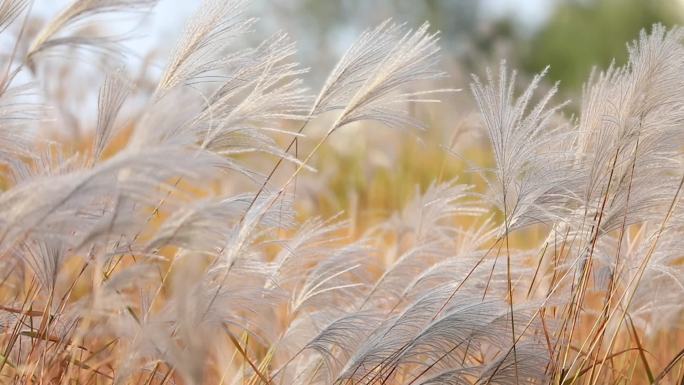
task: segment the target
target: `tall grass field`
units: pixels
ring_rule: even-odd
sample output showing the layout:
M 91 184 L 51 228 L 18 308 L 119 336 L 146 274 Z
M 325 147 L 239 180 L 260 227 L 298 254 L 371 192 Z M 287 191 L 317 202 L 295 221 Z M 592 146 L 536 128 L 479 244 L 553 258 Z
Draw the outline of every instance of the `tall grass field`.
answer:
M 0 384 L 263 385 L 553 385 L 684 384 L 684 29 L 654 25 L 627 44 L 628 63 L 595 69 L 577 98 L 565 101 L 545 71 L 533 77 L 518 74 L 504 62 L 484 64 L 469 78 L 449 78 L 440 49 L 440 35 L 427 24 L 414 26 L 391 20 L 370 27 L 354 40 L 318 89 L 306 88 L 307 63 L 299 64 L 295 42 L 282 32 L 261 41 L 247 0 L 207 0 L 191 17 L 163 65 L 133 64 L 123 41 L 136 33 L 113 26 L 122 20 L 135 23 L 154 11 L 156 0 L 75 0 L 50 20 L 36 20 L 33 0 L 0 0 Z

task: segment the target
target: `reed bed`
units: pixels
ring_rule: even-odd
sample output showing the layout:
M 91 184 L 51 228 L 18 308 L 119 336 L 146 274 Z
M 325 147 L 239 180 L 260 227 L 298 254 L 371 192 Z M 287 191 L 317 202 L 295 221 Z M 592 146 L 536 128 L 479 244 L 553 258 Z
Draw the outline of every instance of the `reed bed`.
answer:
M 331 216 L 316 197 L 334 194 L 317 180 L 336 158 L 325 154 L 330 143 L 375 129 L 394 136 L 398 130 L 426 128 L 426 124 L 407 112 L 417 105 L 436 103 L 461 90 L 450 88 L 440 64 L 439 35 L 426 24 L 415 28 L 389 21 L 366 31 L 350 46 L 316 94 L 304 87 L 305 68 L 294 61 L 295 44 L 280 32 L 251 47 L 245 43 L 259 21 L 248 16 L 246 0 L 209 0 L 198 8 L 160 73 L 137 76 L 129 69 L 122 37 L 103 27 L 110 17 L 138 18 L 154 9 L 155 0 L 76 0 L 52 19 L 34 26 L 30 0 L 3 0 L 0 4 L 0 31 L 10 43 L 4 51 L 0 87 L 0 154 L 2 181 L 0 200 L 0 380 L 8 384 L 395 384 L 412 385 L 559 384 L 684 384 L 684 209 L 682 205 L 684 129 L 684 30 L 656 25 L 628 45 L 629 62 L 592 73 L 577 104 L 559 101 L 543 72 L 525 83 L 504 62 L 473 75 L 469 89 L 478 128 L 487 141 L 481 155 L 454 150 L 451 143 L 441 143 L 438 153 L 415 154 L 412 162 L 427 162 L 434 175 L 393 212 L 364 221 L 373 204 L 342 204 L 346 210 Z M 64 103 L 64 90 L 84 90 L 78 109 Z M 330 165 L 340 172 L 336 184 L 345 186 L 345 165 Z M 462 146 L 477 145 L 471 135 L 455 136 Z M 77 70 L 95 67 L 95 81 Z M 90 120 L 92 130 L 75 129 Z

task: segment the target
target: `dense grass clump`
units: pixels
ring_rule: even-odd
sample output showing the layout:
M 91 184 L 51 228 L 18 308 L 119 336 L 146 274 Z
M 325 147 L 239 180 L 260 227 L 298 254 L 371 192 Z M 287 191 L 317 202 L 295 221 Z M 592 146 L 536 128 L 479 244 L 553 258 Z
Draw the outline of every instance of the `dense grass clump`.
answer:
M 277 34 L 252 47 L 242 43 L 257 21 L 245 16 L 245 0 L 209 0 L 199 8 L 161 71 L 128 70 L 122 37 L 92 26 L 94 20 L 152 10 L 155 0 L 76 0 L 51 21 L 34 26 L 30 0 L 3 0 L 0 6 L 0 30 L 11 43 L 4 53 L 0 91 L 0 156 L 3 187 L 0 196 L 0 382 L 11 384 L 443 384 L 680 384 L 684 379 L 684 226 L 682 149 L 684 145 L 684 30 L 655 26 L 629 46 L 629 63 L 595 72 L 586 84 L 576 116 L 567 117 L 540 73 L 521 89 L 506 65 L 473 77 L 471 88 L 492 161 L 453 157 L 472 166 L 468 177 L 449 181 L 446 157 L 433 157 L 438 177 L 395 212 L 364 223 L 359 213 L 324 214 L 316 197 L 333 193 L 315 180 L 327 170 L 317 156 L 348 129 L 423 127 L 406 110 L 457 90 L 435 86 L 447 76 L 439 67 L 438 36 L 426 25 L 413 29 L 389 21 L 363 33 L 342 57 L 317 94 L 312 96 L 299 78 L 307 71 L 293 60 L 295 46 L 285 34 Z M 78 108 L 65 100 L 79 91 Z M 441 150 L 451 155 L 449 142 Z

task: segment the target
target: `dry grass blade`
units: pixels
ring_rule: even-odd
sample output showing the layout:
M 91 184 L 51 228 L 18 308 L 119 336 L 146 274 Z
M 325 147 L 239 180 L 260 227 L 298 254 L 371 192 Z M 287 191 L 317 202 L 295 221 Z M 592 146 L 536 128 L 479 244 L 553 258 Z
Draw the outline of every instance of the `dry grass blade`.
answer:
M 178 44 L 157 87 L 156 94 L 160 97 L 170 90 L 212 70 L 218 69 L 224 64 L 221 60 L 221 55 L 225 53 L 225 46 L 250 28 L 255 19 L 243 19 L 245 0 L 205 0 L 201 7 L 188 24 L 182 38 Z
M 93 151 L 93 160 L 98 161 L 109 142 L 116 133 L 115 121 L 123 105 L 130 90 L 130 87 L 124 79 L 123 69 L 107 76 L 98 96 L 98 114 Z
M 62 46 L 73 46 L 111 53 L 120 54 L 121 48 L 116 45 L 117 38 L 82 35 L 76 28 L 81 22 L 100 16 L 124 12 L 148 10 L 155 6 L 158 0 L 74 0 L 69 6 L 65 8 L 52 20 L 45 25 L 33 41 L 27 52 L 28 65 L 33 65 L 33 58 L 38 54 L 49 49 Z
M 438 34 L 428 32 L 429 25 L 427 23 L 414 31 L 408 31 L 396 41 L 387 41 L 380 39 L 379 44 L 394 44 L 381 62 L 374 68 L 372 74 L 355 93 L 330 129 L 330 133 L 340 127 L 353 122 L 363 120 L 374 120 L 379 121 L 391 127 L 414 126 L 421 126 L 417 122 L 409 118 L 402 110 L 403 105 L 409 102 L 430 102 L 435 100 L 428 97 L 440 92 L 452 90 L 406 91 L 406 87 L 417 81 L 433 80 L 443 78 L 445 74 L 435 68 L 439 57 Z M 395 27 L 390 27 L 391 32 L 395 33 Z
M 13 23 L 16 19 L 28 6 L 30 0 L 3 0 L 0 4 L 0 33 L 4 31 L 9 25 Z

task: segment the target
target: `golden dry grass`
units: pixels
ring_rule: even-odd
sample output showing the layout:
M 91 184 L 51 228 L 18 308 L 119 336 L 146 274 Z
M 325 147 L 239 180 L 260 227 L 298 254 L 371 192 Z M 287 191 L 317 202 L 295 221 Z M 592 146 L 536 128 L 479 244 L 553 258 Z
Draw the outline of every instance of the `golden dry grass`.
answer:
M 136 78 L 118 67 L 119 41 L 78 27 L 82 21 L 150 7 L 154 1 L 78 0 L 46 25 L 28 26 L 29 1 L 2 1 L 0 25 L 16 34 L 0 96 L 0 158 L 3 164 L 0 200 L 0 382 L 11 384 L 450 384 L 684 384 L 684 278 L 681 150 L 684 144 L 684 31 L 656 26 L 630 46 L 630 62 L 625 67 L 608 69 L 589 80 L 575 119 L 562 114 L 563 106 L 554 106 L 554 89 L 535 76 L 525 88 L 504 65 L 455 97 L 439 67 L 437 38 L 426 25 L 415 30 L 387 22 L 364 33 L 343 58 L 317 96 L 308 95 L 299 79 L 304 70 L 292 60 L 294 45 L 282 34 L 249 49 L 234 44 L 256 22 L 244 15 L 244 1 L 209 1 L 194 15 L 161 75 Z M 87 76 L 61 71 L 60 62 L 76 59 L 96 62 L 99 95 Z M 97 119 L 74 114 L 66 102 L 71 92 L 87 95 Z M 31 96 L 19 85 L 24 76 L 40 82 Z M 424 131 L 413 131 L 414 116 L 425 124 Z

